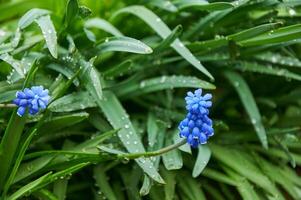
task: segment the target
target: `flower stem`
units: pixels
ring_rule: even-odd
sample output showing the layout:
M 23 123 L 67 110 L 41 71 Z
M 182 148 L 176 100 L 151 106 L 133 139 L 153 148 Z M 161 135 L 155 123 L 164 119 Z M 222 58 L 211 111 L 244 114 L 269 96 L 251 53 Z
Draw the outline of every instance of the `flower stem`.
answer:
M 121 158 L 131 159 L 135 159 L 141 157 L 152 157 L 160 155 L 164 153 L 166 153 L 172 150 L 176 149 L 181 146 L 185 144 L 186 144 L 186 139 L 183 140 L 179 142 L 155 151 L 149 152 L 145 152 L 129 154 L 121 154 L 117 156 Z
M 17 106 L 14 104 L 0 104 L 0 108 L 14 108 Z

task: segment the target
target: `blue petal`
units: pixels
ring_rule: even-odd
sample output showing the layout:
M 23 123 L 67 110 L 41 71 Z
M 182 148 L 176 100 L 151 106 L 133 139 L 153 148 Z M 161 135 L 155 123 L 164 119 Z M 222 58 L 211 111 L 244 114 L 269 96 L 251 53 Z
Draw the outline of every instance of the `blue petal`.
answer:
M 41 109 L 45 109 L 46 108 L 46 104 L 40 99 L 38 100 L 38 104 Z
M 38 113 L 39 110 L 37 110 L 32 108 L 30 109 L 29 110 L 30 115 L 36 115 L 34 114 Z
M 192 129 L 195 127 L 195 124 L 193 120 L 190 120 L 188 124 L 188 127 Z
M 22 107 L 22 106 L 18 108 L 17 112 L 18 116 L 22 117 L 25 113 L 26 109 L 26 107 Z
M 195 127 L 194 127 L 192 131 L 192 135 L 194 138 L 198 138 L 200 133 L 199 128 Z
M 26 106 L 28 105 L 28 101 L 25 99 L 21 99 L 19 102 L 19 106 L 27 107 Z
M 31 90 L 27 88 L 26 89 L 25 87 L 24 92 L 27 98 L 33 98 L 35 95 L 32 90 Z
M 16 93 L 16 97 L 22 99 L 26 98 L 26 94 L 24 92 L 20 91 L 19 91 Z
M 203 144 L 207 143 L 207 138 L 205 134 L 201 133 L 200 132 L 200 136 L 199 139 L 201 144 Z
M 21 99 L 17 98 L 13 100 L 13 103 L 18 106 L 19 106 L 20 100 Z
M 41 92 L 42 94 L 43 88 L 44 90 L 43 86 L 34 86 L 32 87 L 31 88 L 32 92 L 39 95 Z

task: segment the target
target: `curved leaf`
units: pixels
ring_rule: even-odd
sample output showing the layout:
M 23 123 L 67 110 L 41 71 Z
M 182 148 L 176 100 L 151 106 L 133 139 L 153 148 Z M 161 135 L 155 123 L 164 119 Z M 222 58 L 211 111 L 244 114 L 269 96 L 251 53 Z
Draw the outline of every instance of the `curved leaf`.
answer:
M 113 17 L 114 17 L 123 13 L 130 13 L 140 18 L 144 21 L 155 31 L 164 39 L 168 37 L 171 33 L 172 32 L 166 24 L 156 15 L 151 11 L 143 6 L 129 6 L 118 11 Z M 176 39 L 171 45 L 174 49 L 176 51 L 185 59 L 195 67 L 206 75 L 210 78 L 213 79 L 212 75 L 210 74 L 196 58 L 184 45 L 179 39 Z
M 128 52 L 140 54 L 149 54 L 153 52 L 151 48 L 145 44 L 138 40 L 132 38 L 126 37 L 110 37 L 112 38 L 107 38 L 104 42 L 96 46 L 98 53 L 101 53 L 115 51 Z

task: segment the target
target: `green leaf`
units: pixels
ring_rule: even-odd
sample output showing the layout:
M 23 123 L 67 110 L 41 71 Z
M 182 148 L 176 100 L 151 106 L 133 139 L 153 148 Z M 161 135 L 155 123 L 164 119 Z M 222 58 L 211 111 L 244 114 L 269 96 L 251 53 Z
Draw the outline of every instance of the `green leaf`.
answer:
M 163 168 L 160 168 L 160 171 L 162 171 L 162 174 L 166 182 L 165 186 L 164 184 L 165 200 L 174 200 L 175 198 L 176 179 L 176 172 L 174 171 L 168 171 Z
M 227 71 L 225 74 L 226 77 L 234 87 L 238 94 L 249 116 L 257 134 L 264 148 L 268 148 L 268 143 L 265 129 L 262 123 L 260 114 L 257 106 L 253 96 L 250 90 L 250 89 L 244 79 L 238 74 L 234 72 Z
M 200 41 L 194 42 L 188 45 L 189 48 L 194 51 L 202 51 L 206 50 L 207 51 L 218 48 L 227 46 L 231 40 L 237 42 L 251 38 L 263 33 L 271 30 L 278 26 L 279 26 L 280 23 L 268 23 L 270 24 L 265 24 L 261 25 L 248 29 L 244 30 L 240 32 L 236 33 L 226 36 L 220 36 L 213 39 L 202 41 Z
M 164 165 L 167 170 L 174 170 L 181 169 L 183 165 L 183 161 L 181 153 L 178 149 L 175 149 L 173 150 L 163 154 L 162 156 L 163 162 Z M 169 146 L 169 145 L 173 144 L 173 135 L 168 137 L 165 142 L 165 146 Z M 178 134 L 178 130 L 177 132 L 176 130 L 174 134 Z M 169 134 L 171 134 L 170 132 Z
M 22 163 L 20 166 L 13 183 L 19 182 L 19 181 L 24 179 L 34 174 L 45 167 L 46 166 L 55 158 L 52 156 L 45 156 L 40 158 L 39 158 L 32 161 L 26 163 Z
M 80 7 L 79 5 L 79 15 L 81 18 L 85 18 L 89 17 L 92 13 L 91 9 L 85 6 L 81 5 Z
M 214 180 L 215 181 L 220 182 L 224 184 L 227 184 L 232 186 L 236 186 L 237 184 L 235 180 L 234 180 L 230 177 L 225 174 L 215 170 L 209 168 L 205 168 L 202 173 L 202 175 L 206 177 Z
M 229 35 L 228 38 L 235 41 L 240 41 L 248 39 L 259 35 L 260 34 L 261 34 L 274 29 L 280 25 L 282 23 L 267 23 L 269 24 L 264 24 L 244 30 L 240 32 L 233 34 Z
M 255 55 L 255 58 L 258 60 L 268 62 L 275 64 L 284 65 L 290 67 L 301 67 L 301 61 L 298 59 L 294 57 L 281 55 L 281 54 L 273 52 L 265 52 L 267 53 L 263 53 Z
M 157 124 L 156 119 L 153 113 L 151 112 L 148 113 L 147 124 L 148 141 L 148 145 L 151 147 L 153 147 L 157 139 L 157 135 L 159 130 L 158 130 L 159 128 Z
M 177 188 L 178 186 L 180 190 L 182 195 L 183 195 L 181 199 L 194 200 L 206 200 L 204 192 L 203 192 L 199 182 L 195 179 L 192 178 L 187 172 L 183 171 L 179 173 L 178 172 L 176 177 L 177 181 Z
M 108 91 L 104 93 L 104 100 L 98 103 L 108 120 L 115 129 L 122 129 L 117 133 L 120 139 L 123 144 L 130 153 L 140 153 L 145 152 L 144 147 L 133 126 L 129 119 L 127 114 L 118 100 L 114 94 Z M 151 178 L 160 183 L 165 183 L 161 177 L 156 170 L 152 163 L 150 159 L 145 159 L 141 158 L 135 160 L 139 166 L 143 169 L 145 173 L 149 175 Z
M 99 189 L 104 195 L 108 200 L 117 200 L 117 199 L 108 181 L 106 174 L 104 170 L 104 166 L 102 165 L 98 165 L 96 168 L 95 166 L 93 172 L 94 176 L 93 176 L 96 182 L 96 184 L 99 188 Z
M 56 131 L 60 129 L 68 127 L 78 123 L 88 118 L 89 114 L 85 112 L 82 112 L 78 113 L 73 113 L 67 114 L 60 116 L 53 117 L 49 120 L 46 120 L 41 127 L 40 132 L 49 133 L 48 130 L 51 130 L 51 132 Z
M 34 21 L 39 25 L 45 40 L 50 53 L 54 58 L 57 58 L 57 38 L 56 31 L 52 22 L 49 15 L 44 16 L 40 17 Z
M 9 102 L 10 102 L 14 99 L 16 98 L 16 94 L 17 90 L 14 90 L 10 91 L 4 92 L 0 94 L 0 103 Z
M 16 48 L 18 45 L 21 39 L 21 37 L 22 33 L 20 28 L 17 28 L 17 29 L 13 38 L 11 42 L 13 48 Z
M 97 53 L 101 53 L 115 51 L 128 52 L 140 54 L 149 54 L 153 52 L 151 48 L 145 44 L 138 40 L 132 38 L 126 37 L 110 37 L 112 38 L 107 38 L 104 42 L 96 46 L 97 52 Z
M 174 2 L 175 4 L 178 8 L 180 10 L 191 8 L 195 9 L 204 10 L 222 10 L 234 7 L 231 3 L 223 2 L 218 2 L 208 3 L 207 1 L 199 0 L 178 0 Z
M 46 66 L 46 67 L 53 70 L 58 72 L 62 74 L 68 78 L 68 79 L 73 78 L 71 77 L 75 74 L 74 73 L 69 67 L 53 63 L 50 64 Z M 78 79 L 75 79 L 74 82 L 75 86 L 78 86 L 79 84 L 79 83 Z
M 70 167 L 61 171 L 59 171 L 55 173 L 51 174 L 44 179 L 41 184 L 34 188 L 34 190 L 36 190 L 40 189 L 57 180 L 60 178 L 61 179 L 65 179 L 63 178 L 69 177 L 74 173 L 79 170 L 91 164 L 88 162 L 82 162 L 84 163 L 74 164 Z M 33 192 L 32 190 L 31 192 Z
M 29 192 L 37 187 L 41 184 L 48 178 L 49 178 L 52 173 L 53 172 L 50 172 L 41 177 L 33 181 L 22 187 L 6 199 L 9 200 L 15 200 L 25 195 Z
M 72 22 L 73 21 L 74 21 L 77 16 L 77 15 L 79 11 L 79 9 L 78 0 L 69 0 L 67 4 L 67 7 L 65 19 L 65 23 L 68 27 Z
M 301 24 L 295 24 L 297 25 L 293 25 L 277 29 L 278 30 L 270 31 L 269 33 L 265 33 L 258 36 L 250 39 L 244 40 L 238 43 L 239 44 L 242 46 L 253 46 L 258 45 L 273 44 L 278 43 L 285 42 L 296 39 L 300 38 L 301 28 Z
M 114 17 L 123 13 L 130 13 L 137 16 L 147 23 L 151 28 L 155 31 L 164 39 L 168 37 L 171 33 L 171 31 L 167 25 L 156 15 L 153 12 L 142 6 L 129 6 L 118 11 L 113 17 Z M 176 39 L 171 45 L 172 48 L 176 51 L 185 59 L 195 67 L 206 75 L 210 78 L 213 79 L 212 75 L 208 72 L 196 58 L 191 53 L 183 44 L 179 39 Z
M 20 141 L 21 135 L 23 131 L 26 119 L 26 117 L 19 117 L 17 114 L 17 110 L 15 109 L 9 121 L 2 139 L 1 138 L 0 151 L 0 159 L 1 163 L 0 168 L 0 190 L 1 192 L 7 180 L 7 177 L 9 173 L 10 175 L 10 170 L 12 166 L 15 154 L 18 147 Z
M 178 10 L 177 8 L 171 1 L 167 0 L 164 1 L 160 0 L 153 0 L 149 2 L 149 4 L 165 10 L 172 12 L 177 12 Z
M 171 32 L 169 36 L 164 39 L 154 50 L 154 54 L 160 54 L 162 51 L 163 50 L 168 47 L 179 37 L 183 30 L 183 27 L 181 25 L 177 25 L 179 26 L 175 26 L 177 27 Z
M 103 99 L 102 98 L 102 87 L 99 73 L 98 72 L 91 62 L 88 62 L 83 59 L 80 59 L 80 65 L 82 68 L 82 73 L 80 77 L 82 84 L 84 84 L 87 90 L 90 92 L 94 99 L 99 100 Z
M 260 199 L 253 187 L 248 180 L 247 180 L 243 177 L 242 177 L 238 174 L 234 172 L 229 169 L 226 169 L 227 173 L 229 174 L 231 178 L 235 179 L 235 180 L 237 183 L 237 187 L 238 191 L 243 199 L 246 200 L 258 200 Z
M 53 192 L 56 197 L 57 195 L 57 200 L 65 200 L 67 189 L 68 184 L 68 180 L 66 177 L 65 179 L 61 179 L 54 182 L 53 188 Z
M 22 66 L 20 61 L 15 59 L 10 55 L 6 53 L 0 55 L 0 59 L 12 66 L 19 75 L 20 75 L 23 79 L 25 75 L 24 74 L 25 69 L 22 67 L 24 66 Z
M 36 134 L 37 130 L 38 129 L 33 129 L 29 135 L 21 146 L 20 150 L 16 152 L 16 160 L 14 165 L 12 169 L 4 186 L 4 193 L 6 193 L 11 185 L 14 179 L 21 162 L 27 149 L 28 148 L 31 141 L 34 135 Z
M 133 84 L 127 84 L 114 88 L 115 91 L 118 96 L 124 96 L 131 97 L 148 93 L 167 89 L 178 88 L 196 88 L 211 89 L 215 89 L 214 85 L 208 82 L 199 79 L 194 77 L 184 76 L 164 76 L 160 77 L 144 80 L 139 83 Z
M 131 61 L 133 60 L 126 60 L 121 63 L 115 66 L 111 67 L 107 70 L 103 72 L 103 76 L 108 79 L 113 79 L 115 77 L 121 76 L 125 73 L 127 73 L 131 70 L 133 62 Z
M 198 149 L 198 154 L 193 170 L 192 175 L 194 178 L 200 175 L 205 168 L 209 161 L 211 156 L 211 152 L 208 146 L 206 145 L 200 145 Z
M 143 183 L 139 192 L 139 193 L 141 196 L 145 196 L 145 195 L 149 194 L 150 191 L 153 183 L 152 184 L 152 180 L 146 175 L 144 175 Z
M 36 19 L 42 16 L 50 14 L 50 11 L 44 9 L 34 8 L 32 9 L 27 12 L 23 16 L 19 21 L 18 23 L 18 27 L 21 29 L 23 29 L 27 27 L 33 23 Z
M 258 73 L 271 75 L 283 77 L 289 79 L 297 80 L 300 81 L 301 79 L 301 75 L 289 71 L 289 70 L 281 68 L 270 66 L 272 65 L 265 66 L 267 65 L 261 65 L 257 63 L 253 62 L 238 62 L 235 66 L 236 69 L 243 71 L 249 71 Z
M 99 18 L 92 18 L 88 20 L 87 20 L 84 25 L 87 28 L 95 28 L 106 31 L 106 32 L 110 33 L 115 36 L 118 37 L 119 35 L 119 37 L 123 36 L 123 34 L 111 24 L 107 21 L 103 19 Z
M 212 154 L 215 159 L 219 160 L 222 164 L 223 165 L 227 166 L 238 173 L 242 176 L 246 178 L 262 188 L 270 194 L 274 196 L 280 195 L 279 194 L 279 192 L 274 184 L 268 178 L 257 166 L 252 160 L 248 154 L 240 149 L 231 149 L 217 145 L 212 145 L 211 143 L 210 148 L 212 150 Z M 235 162 L 232 161 L 235 160 Z
M 80 91 L 80 92 L 70 94 L 62 97 L 56 100 L 52 103 L 50 104 L 48 108 L 53 112 L 68 112 L 73 111 L 86 109 L 87 108 L 96 107 L 97 105 L 92 96 L 89 92 L 84 91 Z

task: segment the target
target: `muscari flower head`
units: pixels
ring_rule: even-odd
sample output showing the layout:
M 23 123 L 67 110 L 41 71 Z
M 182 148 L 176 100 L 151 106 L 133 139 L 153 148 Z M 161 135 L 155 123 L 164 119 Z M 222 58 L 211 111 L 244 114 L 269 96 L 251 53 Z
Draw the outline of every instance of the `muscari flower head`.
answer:
M 212 105 L 211 99 L 213 95 L 209 94 L 202 95 L 202 90 L 198 88 L 194 93 L 190 92 L 187 93 L 187 97 L 185 98 L 186 104 L 186 108 L 188 113 L 185 119 L 180 122 L 179 127 L 180 133 L 180 137 L 184 137 L 187 139 L 187 143 L 191 145 L 194 148 L 198 147 L 199 144 L 205 144 L 210 136 L 211 137 L 214 133 L 212 126 L 212 121 L 209 117 L 209 109 Z
M 16 98 L 12 102 L 17 105 L 19 107 L 17 111 L 18 116 L 23 116 L 25 113 L 27 108 L 28 110 L 30 115 L 34 115 L 38 113 L 40 110 L 44 110 L 47 106 L 49 102 L 50 97 L 48 94 L 48 90 L 43 88 L 43 86 L 34 86 L 29 89 L 30 88 L 26 88 L 22 91 L 18 91 L 16 94 Z

